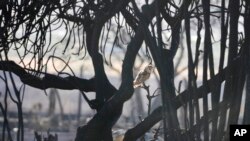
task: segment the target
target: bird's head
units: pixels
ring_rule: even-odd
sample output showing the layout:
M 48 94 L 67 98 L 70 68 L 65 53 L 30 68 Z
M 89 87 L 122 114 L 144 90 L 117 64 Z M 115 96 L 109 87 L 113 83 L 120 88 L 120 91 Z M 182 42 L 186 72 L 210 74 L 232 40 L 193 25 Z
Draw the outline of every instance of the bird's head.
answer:
M 148 72 L 149 73 L 153 72 L 154 68 L 151 64 L 149 65 L 144 69 Z

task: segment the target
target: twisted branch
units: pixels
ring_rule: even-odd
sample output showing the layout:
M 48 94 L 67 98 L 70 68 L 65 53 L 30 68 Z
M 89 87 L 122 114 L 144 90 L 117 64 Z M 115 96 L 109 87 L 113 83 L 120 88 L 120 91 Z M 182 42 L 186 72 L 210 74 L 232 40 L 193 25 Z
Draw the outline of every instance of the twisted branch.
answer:
M 88 79 L 84 79 L 72 76 L 62 77 L 47 73 L 42 73 L 45 75 L 42 77 L 36 76 L 29 73 L 23 68 L 15 63 L 14 61 L 0 61 L 0 70 L 7 71 L 11 72 L 17 75 L 23 83 L 35 88 L 43 90 L 50 88 L 56 88 L 64 90 L 69 90 L 78 89 L 78 90 L 86 92 L 95 91 L 95 87 L 94 82 L 95 84 L 95 78 Z

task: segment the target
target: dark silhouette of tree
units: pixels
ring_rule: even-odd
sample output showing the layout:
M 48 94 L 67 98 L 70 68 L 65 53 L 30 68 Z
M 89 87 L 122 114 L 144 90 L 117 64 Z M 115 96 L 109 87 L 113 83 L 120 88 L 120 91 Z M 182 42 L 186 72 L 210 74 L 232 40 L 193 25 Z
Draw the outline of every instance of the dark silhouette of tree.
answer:
M 157 123 L 162 120 L 164 140 L 202 140 L 206 141 L 211 140 L 229 140 L 229 124 L 244 123 L 249 124 L 249 44 L 250 5 L 247 0 L 212 1 L 208 0 L 166 0 L 142 1 L 138 2 L 127 0 L 57 0 L 53 1 L 47 0 L 2 0 L 0 4 L 0 60 L 1 80 L 4 84 L 5 90 L 0 94 L 3 99 L 0 104 L 1 111 L 4 120 L 2 140 L 6 139 L 5 132 L 7 132 L 8 138 L 12 140 L 8 123 L 8 108 L 7 99 L 11 99 L 17 106 L 18 112 L 18 127 L 17 140 L 24 141 L 24 131 L 22 105 L 25 85 L 44 90 L 51 88 L 67 90 L 79 90 L 89 106 L 97 112 L 87 124 L 78 128 L 75 141 L 112 141 L 112 128 L 121 115 L 124 103 L 130 99 L 134 93 L 133 80 L 133 69 L 136 57 L 140 56 L 140 51 L 144 52 L 142 59 L 150 58 L 151 63 L 156 67 L 160 80 L 160 85 L 162 105 L 154 110 L 146 118 L 133 128 L 128 130 L 125 135 L 124 140 L 131 141 L 138 139 Z M 66 54 L 72 50 L 78 50 L 72 56 L 82 57 L 82 64 L 89 54 L 94 70 L 94 77 L 90 79 L 80 78 L 74 75 L 74 70 L 69 74 L 62 75 L 65 68 L 71 69 L 69 62 L 57 56 L 58 50 L 61 50 L 62 54 Z M 186 58 L 182 56 L 187 68 L 187 80 L 188 84 L 185 90 L 176 92 L 176 87 L 174 82 L 177 69 L 174 65 L 180 44 L 184 44 Z M 108 78 L 105 64 L 114 69 L 118 66 L 112 65 L 112 57 L 117 55 L 115 50 L 122 49 L 124 54 L 121 70 L 121 85 L 116 89 Z M 50 59 L 55 64 L 54 58 L 65 64 L 64 68 L 56 74 L 47 73 L 47 64 Z M 184 130 L 180 124 L 180 118 L 177 113 L 178 109 L 184 108 L 186 112 Z M 20 88 L 16 85 L 13 74 L 19 77 L 23 84 Z M 58 41 L 54 40 L 58 31 L 64 31 L 62 38 Z M 95 92 L 95 98 L 91 100 L 87 97 L 87 92 Z M 122 38 L 124 31 L 130 39 L 127 44 Z M 240 113 L 244 114 L 243 121 L 239 121 Z M 244 100 L 243 98 L 245 83 L 247 87 Z M 243 102 L 246 109 L 240 110 Z M 16 58 L 11 57 L 13 51 Z M 112 48 L 108 52 L 105 48 Z

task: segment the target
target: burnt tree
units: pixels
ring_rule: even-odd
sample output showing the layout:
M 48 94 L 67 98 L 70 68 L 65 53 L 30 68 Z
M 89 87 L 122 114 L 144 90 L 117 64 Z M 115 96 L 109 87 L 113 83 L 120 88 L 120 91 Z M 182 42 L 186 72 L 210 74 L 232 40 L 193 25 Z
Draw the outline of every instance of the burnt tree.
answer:
M 163 134 L 164 140 L 174 140 L 178 141 L 187 140 L 228 140 L 228 126 L 240 122 L 249 124 L 249 57 L 250 53 L 249 46 L 249 16 L 250 6 L 247 0 L 212 1 L 208 0 L 156 0 L 152 1 L 108 0 L 58 0 L 54 1 L 46 0 L 18 0 L 5 0 L 0 2 L 0 60 L 1 80 L 5 87 L 0 93 L 1 98 L 0 109 L 4 119 L 2 139 L 3 141 L 7 132 L 8 139 L 12 141 L 8 120 L 8 107 L 7 98 L 16 104 L 18 113 L 18 127 L 17 140 L 24 141 L 24 131 L 22 105 L 22 100 L 26 85 L 43 90 L 50 88 L 66 90 L 79 90 L 90 107 L 97 112 L 94 116 L 86 125 L 78 127 L 75 141 L 112 141 L 112 128 L 121 115 L 124 103 L 131 99 L 134 92 L 133 81 L 133 69 L 137 58 L 143 52 L 143 61 L 150 57 L 150 61 L 156 68 L 160 81 L 162 106 L 157 108 L 135 127 L 127 131 L 123 140 L 136 140 L 153 127 L 157 122 L 162 121 L 163 125 Z M 70 59 L 66 61 L 62 57 L 58 57 L 58 49 L 62 55 L 73 50 L 78 52 L 69 54 L 81 58 L 84 65 L 86 58 L 90 57 L 94 72 L 94 77 L 90 79 L 80 78 L 74 75 L 74 71 L 70 67 Z M 114 69 L 118 66 L 112 65 L 112 56 L 121 55 L 114 52 L 120 48 L 123 52 L 120 76 L 121 76 L 121 85 L 117 88 L 109 81 L 105 64 Z M 183 90 L 177 90 L 175 75 L 180 70 L 175 63 L 178 58 L 184 63 L 182 70 L 186 71 L 187 87 Z M 48 61 L 57 59 L 65 63 L 64 68 L 56 74 L 47 73 Z M 24 85 L 20 87 L 15 84 L 14 75 L 20 78 Z M 53 40 L 60 31 L 64 31 L 62 38 L 58 41 Z M 122 39 L 124 30 L 130 39 L 126 44 Z M 69 68 L 72 73 L 65 76 L 61 74 L 65 68 Z M 87 97 L 87 92 L 95 92 L 95 98 L 91 100 Z M 183 117 L 178 116 L 178 111 L 181 107 L 185 111 Z M 182 43 L 185 55 L 178 53 Z M 240 111 L 243 102 L 247 108 Z M 106 47 L 111 47 L 108 57 Z M 246 87 L 245 99 L 243 99 L 245 83 Z M 183 119 L 184 125 L 179 124 Z M 210 125 L 213 130 L 208 130 Z M 239 118 L 244 118 L 241 122 Z

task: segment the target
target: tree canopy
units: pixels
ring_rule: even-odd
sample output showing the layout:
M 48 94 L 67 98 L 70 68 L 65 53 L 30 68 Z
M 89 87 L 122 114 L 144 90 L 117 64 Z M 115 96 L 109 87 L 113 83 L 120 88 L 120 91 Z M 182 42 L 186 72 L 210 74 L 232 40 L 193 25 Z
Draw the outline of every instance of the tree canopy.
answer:
M 134 68 L 138 58 L 143 62 L 154 65 L 159 79 L 159 86 L 161 93 L 162 106 L 155 109 L 137 125 L 126 132 L 124 136 L 124 141 L 130 141 L 138 139 L 159 121 L 163 123 L 162 135 L 165 140 L 207 140 L 228 140 L 229 124 L 249 124 L 249 68 L 250 6 L 247 0 L 164 0 L 143 1 L 117 0 L 57 0 L 53 1 L 47 0 L 2 0 L 0 4 L 0 59 L 1 81 L 6 89 L 0 91 L 1 100 L 0 107 L 4 119 L 3 132 L 3 140 L 5 131 L 11 139 L 8 121 L 8 104 L 5 99 L 10 99 L 17 105 L 18 113 L 18 129 L 17 140 L 24 141 L 24 131 L 22 105 L 25 84 L 44 91 L 49 88 L 68 90 L 79 90 L 90 107 L 97 112 L 87 124 L 78 128 L 75 141 L 112 141 L 112 128 L 121 115 L 124 103 L 130 99 L 134 93 L 133 83 L 134 79 Z M 93 78 L 82 78 L 74 74 L 75 70 L 70 67 L 70 62 L 77 60 L 84 64 L 91 62 L 94 72 Z M 114 86 L 108 76 L 107 66 L 116 71 L 122 79 L 119 87 Z M 177 86 L 176 78 L 181 73 L 188 82 L 184 90 L 182 80 Z M 23 84 L 22 86 L 16 86 L 13 74 L 19 77 Z M 57 59 L 65 64 L 59 69 L 55 67 Z M 95 92 L 95 99 L 89 99 L 87 92 Z M 183 117 L 178 116 L 178 112 L 181 108 L 185 110 Z M 56 74 L 49 73 L 50 67 L 54 67 Z M 149 86 L 143 84 L 143 88 L 148 90 Z M 240 110 L 243 105 L 245 110 Z M 119 59 L 119 63 L 113 63 Z M 181 121 L 186 125 L 180 125 Z

